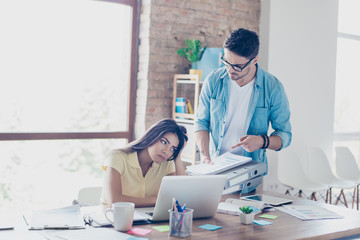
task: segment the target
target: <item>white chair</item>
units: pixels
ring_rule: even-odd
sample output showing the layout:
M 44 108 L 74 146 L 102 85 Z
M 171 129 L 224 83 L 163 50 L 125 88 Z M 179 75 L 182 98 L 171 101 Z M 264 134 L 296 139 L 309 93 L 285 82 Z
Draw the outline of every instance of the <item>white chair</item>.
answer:
M 336 172 L 339 178 L 349 180 L 354 182 L 358 185 L 354 189 L 354 190 L 352 198 L 352 208 L 354 208 L 355 199 L 355 195 L 356 197 L 357 210 L 359 210 L 359 196 L 360 174 L 360 168 L 355 158 L 355 157 L 352 153 L 349 148 L 345 147 L 335 147 L 336 155 Z
M 330 198 L 329 203 L 332 204 L 332 188 L 337 188 L 341 190 L 337 198 L 335 205 L 340 201 L 341 197 L 343 197 L 344 203 L 346 207 L 348 207 L 346 199 L 344 192 L 344 189 L 352 189 L 356 187 L 356 184 L 352 181 L 340 179 L 335 175 L 331 168 L 331 166 L 325 153 L 321 148 L 317 147 L 309 147 L 307 152 L 308 154 L 308 169 L 307 174 L 310 179 L 315 182 L 323 184 L 328 186 L 328 189 L 326 199 Z
M 286 186 L 293 188 L 299 189 L 298 194 L 299 197 L 303 197 L 302 196 L 303 191 L 309 191 L 312 193 L 310 199 L 316 201 L 316 193 L 320 191 L 326 191 L 328 186 L 316 183 L 308 179 L 304 171 L 303 167 L 299 158 L 297 154 L 291 149 L 284 149 L 278 153 L 278 180 Z M 290 193 L 287 189 L 286 194 Z
M 81 189 L 80 189 L 78 193 L 78 196 L 77 201 L 81 204 L 79 205 L 86 206 L 98 205 L 100 204 L 100 200 L 102 189 L 102 187 L 85 187 Z

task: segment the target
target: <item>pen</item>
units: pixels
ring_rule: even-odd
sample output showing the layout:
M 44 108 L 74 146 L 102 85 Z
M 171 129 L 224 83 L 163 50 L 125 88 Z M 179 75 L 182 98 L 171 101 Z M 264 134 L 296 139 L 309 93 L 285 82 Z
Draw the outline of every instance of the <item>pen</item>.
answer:
M 177 199 L 176 201 L 176 206 L 178 211 L 181 212 L 182 212 L 182 209 Z
M 177 219 L 178 215 L 178 209 L 176 205 L 176 201 L 174 197 L 172 201 L 173 203 L 173 211 L 175 212 L 175 216 Z
M 182 212 L 185 212 L 186 206 L 186 204 L 184 204 L 182 210 Z

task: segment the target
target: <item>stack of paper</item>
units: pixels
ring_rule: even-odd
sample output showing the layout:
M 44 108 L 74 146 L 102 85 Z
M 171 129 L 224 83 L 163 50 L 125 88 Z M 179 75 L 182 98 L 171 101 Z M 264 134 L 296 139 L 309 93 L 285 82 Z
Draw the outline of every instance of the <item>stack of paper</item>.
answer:
M 39 234 L 45 238 L 45 239 L 54 240 L 96 240 L 100 239 L 115 240 L 124 240 L 132 238 L 133 236 L 125 233 L 119 232 L 113 229 L 103 228 L 88 228 L 86 229 L 74 231 L 68 231 L 48 230 L 39 232 Z
M 206 175 L 217 174 L 246 163 L 252 160 L 251 158 L 234 154 L 230 152 L 228 152 L 218 157 L 213 160 L 213 164 L 207 164 L 203 163 L 195 165 L 187 166 L 186 172 L 190 175 Z
M 29 220 L 25 215 L 24 218 L 28 225 L 30 229 L 36 230 L 47 229 L 80 229 L 85 228 L 84 220 L 81 214 L 79 205 L 73 205 L 68 207 L 56 209 L 49 210 L 37 211 L 33 212 L 32 216 Z

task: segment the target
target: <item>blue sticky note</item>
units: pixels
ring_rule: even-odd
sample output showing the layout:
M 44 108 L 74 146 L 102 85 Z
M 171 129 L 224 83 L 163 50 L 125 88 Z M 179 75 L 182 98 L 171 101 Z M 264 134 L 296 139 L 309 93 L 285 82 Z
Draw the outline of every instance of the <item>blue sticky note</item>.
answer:
M 261 226 L 266 225 L 270 225 L 274 223 L 263 220 L 253 220 L 253 223 L 257 224 Z
M 221 227 L 223 226 L 218 226 L 210 224 L 204 224 L 206 225 L 198 226 L 198 227 L 203 229 L 213 231 L 219 229 L 223 228 Z
M 136 237 L 133 236 L 126 239 L 127 240 L 149 240 L 149 238 L 146 238 Z

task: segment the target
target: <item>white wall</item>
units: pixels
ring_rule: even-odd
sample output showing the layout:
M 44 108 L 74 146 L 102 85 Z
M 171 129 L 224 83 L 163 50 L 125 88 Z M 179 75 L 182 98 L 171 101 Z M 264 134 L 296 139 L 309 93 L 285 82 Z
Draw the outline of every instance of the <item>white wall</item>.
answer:
M 337 42 L 337 22 L 338 0 L 262 0 L 262 10 L 260 30 L 260 39 L 261 43 L 260 54 L 260 64 L 283 83 L 290 103 L 293 138 L 291 146 L 304 160 L 305 156 L 304 148 L 311 145 L 323 147 L 329 158 L 332 159 L 335 89 L 336 50 Z M 269 153 L 269 176 L 265 178 L 264 188 L 269 189 L 274 187 L 277 153 Z

